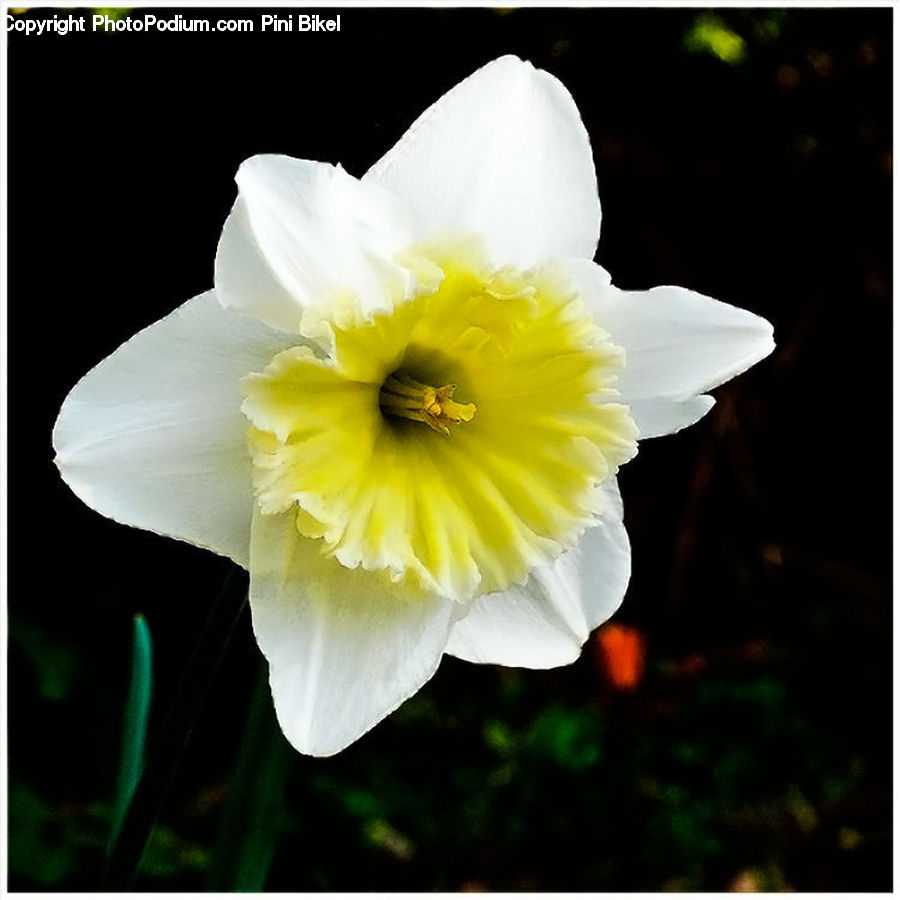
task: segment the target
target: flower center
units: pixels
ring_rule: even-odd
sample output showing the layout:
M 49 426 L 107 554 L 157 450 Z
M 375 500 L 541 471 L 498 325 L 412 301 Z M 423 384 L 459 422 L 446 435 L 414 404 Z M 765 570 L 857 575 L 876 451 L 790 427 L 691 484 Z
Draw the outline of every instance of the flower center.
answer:
M 387 573 L 392 578 L 459 601 L 525 582 L 533 569 L 554 559 L 603 513 L 600 485 L 636 452 L 636 428 L 613 386 L 624 355 L 586 313 L 561 270 L 551 263 L 529 272 L 493 268 L 475 240 L 411 249 L 409 267 L 419 286 L 418 295 L 368 317 L 345 311 L 325 321 L 331 334 L 327 352 L 297 345 L 276 355 L 263 372 L 248 375 L 242 382 L 258 510 L 264 515 L 293 511 L 297 529 L 337 565 Z
M 385 415 L 403 418 L 424 423 L 434 430 L 449 436 L 449 425 L 472 421 L 477 408 L 474 403 L 460 404 L 452 399 L 457 387 L 454 383 L 435 388 L 421 383 L 401 370 L 388 377 L 380 389 L 379 402 L 381 410 Z

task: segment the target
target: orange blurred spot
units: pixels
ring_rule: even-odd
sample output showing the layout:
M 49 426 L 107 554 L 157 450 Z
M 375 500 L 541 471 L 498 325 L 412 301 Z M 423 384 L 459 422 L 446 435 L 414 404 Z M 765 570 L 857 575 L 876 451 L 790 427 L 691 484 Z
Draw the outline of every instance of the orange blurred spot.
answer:
M 608 624 L 597 632 L 595 639 L 600 649 L 607 677 L 611 684 L 618 689 L 625 691 L 633 690 L 640 684 L 644 669 L 646 640 L 639 630 L 631 626 L 616 624 Z

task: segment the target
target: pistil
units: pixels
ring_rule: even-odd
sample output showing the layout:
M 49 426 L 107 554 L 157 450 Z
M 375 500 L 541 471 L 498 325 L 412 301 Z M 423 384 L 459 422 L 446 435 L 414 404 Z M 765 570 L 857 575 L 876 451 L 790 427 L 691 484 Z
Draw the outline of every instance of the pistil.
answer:
M 477 409 L 474 403 L 460 404 L 452 399 L 456 389 L 456 384 L 448 384 L 437 388 L 421 383 L 400 370 L 387 378 L 381 388 L 379 403 L 384 414 L 416 421 L 423 422 L 435 431 L 449 435 L 449 425 L 471 421 Z

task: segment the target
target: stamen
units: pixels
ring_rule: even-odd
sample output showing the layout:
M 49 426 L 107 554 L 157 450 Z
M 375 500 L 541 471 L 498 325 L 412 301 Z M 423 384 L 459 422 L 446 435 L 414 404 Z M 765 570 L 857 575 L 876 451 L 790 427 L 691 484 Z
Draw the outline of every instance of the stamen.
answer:
M 379 402 L 384 414 L 421 422 L 438 432 L 449 435 L 449 425 L 471 421 L 477 409 L 474 403 L 460 404 L 452 399 L 457 385 L 450 384 L 435 388 L 417 381 L 400 370 L 388 377 L 381 388 Z

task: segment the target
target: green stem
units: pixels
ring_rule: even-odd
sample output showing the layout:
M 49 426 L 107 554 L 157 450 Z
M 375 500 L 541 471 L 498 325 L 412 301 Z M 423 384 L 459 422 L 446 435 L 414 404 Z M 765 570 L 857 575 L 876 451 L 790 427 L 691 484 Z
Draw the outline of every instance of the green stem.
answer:
M 191 732 L 196 717 L 246 603 L 246 573 L 234 566 L 227 576 L 177 692 L 174 702 L 149 756 L 143 773 L 115 841 L 108 856 L 100 888 L 109 891 L 124 891 L 131 887 L 146 843 Z
M 274 714 L 267 676 L 267 667 L 264 661 L 254 694 L 234 777 L 229 787 L 228 800 L 208 879 L 207 889 L 215 892 L 232 891 L 258 892 L 263 890 L 283 821 L 283 792 L 292 752 L 278 725 Z
M 134 617 L 131 679 L 123 726 L 122 750 L 117 781 L 109 849 L 115 845 L 127 810 L 141 775 L 143 767 L 146 735 L 152 692 L 152 642 L 148 626 L 143 616 L 139 614 Z

